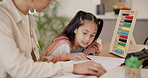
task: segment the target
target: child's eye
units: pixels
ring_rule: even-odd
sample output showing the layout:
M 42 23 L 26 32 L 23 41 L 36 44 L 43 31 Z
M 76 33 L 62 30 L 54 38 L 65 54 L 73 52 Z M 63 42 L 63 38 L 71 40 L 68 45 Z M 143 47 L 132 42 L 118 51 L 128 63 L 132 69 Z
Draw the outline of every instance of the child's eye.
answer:
M 91 35 L 91 37 L 95 37 L 95 35 Z
M 84 32 L 83 32 L 83 34 L 88 34 Z

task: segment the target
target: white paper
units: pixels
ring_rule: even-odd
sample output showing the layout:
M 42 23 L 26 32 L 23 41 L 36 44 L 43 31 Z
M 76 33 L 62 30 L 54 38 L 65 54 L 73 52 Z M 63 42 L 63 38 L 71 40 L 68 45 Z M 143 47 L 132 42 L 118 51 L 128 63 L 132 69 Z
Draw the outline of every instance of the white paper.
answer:
M 109 70 L 119 66 L 124 62 L 124 59 L 120 58 L 109 57 L 99 56 L 87 56 L 90 58 L 94 61 L 98 63 L 102 64 L 103 67 L 107 70 Z
M 98 63 L 102 64 L 103 67 L 108 71 L 111 69 L 115 68 L 122 64 L 124 61 L 124 59 L 120 58 L 109 57 L 97 56 L 86 56 L 88 57 L 93 60 L 92 61 L 94 61 Z M 71 73 L 65 73 L 64 75 L 56 77 L 52 77 L 55 78 L 98 78 L 95 76 L 90 76 L 82 75 L 78 75 Z M 74 61 L 72 59 L 71 62 L 75 64 L 78 63 L 80 63 L 88 61 L 90 61 L 90 60 L 75 61 Z
M 93 59 L 91 60 L 101 64 L 106 70 L 109 70 L 119 66 L 124 62 L 124 59 L 120 58 L 109 57 L 99 56 L 86 56 L 89 57 L 91 59 Z M 71 62 L 76 63 L 80 63 L 85 62 L 90 60 L 75 61 L 71 60 Z

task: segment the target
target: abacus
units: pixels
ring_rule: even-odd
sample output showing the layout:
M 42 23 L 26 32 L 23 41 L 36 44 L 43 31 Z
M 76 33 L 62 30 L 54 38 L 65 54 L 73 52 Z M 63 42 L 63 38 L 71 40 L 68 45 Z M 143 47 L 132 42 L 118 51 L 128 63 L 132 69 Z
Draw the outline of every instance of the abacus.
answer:
M 138 46 L 137 48 L 136 42 L 133 36 L 133 33 L 132 35 L 135 26 L 137 13 L 136 11 L 126 10 L 120 10 L 116 24 L 113 34 L 112 40 L 110 46 L 109 52 L 113 53 L 114 54 L 124 58 L 129 52 L 129 45 L 132 45 L 132 48 L 135 50 L 133 51 L 138 51 Z

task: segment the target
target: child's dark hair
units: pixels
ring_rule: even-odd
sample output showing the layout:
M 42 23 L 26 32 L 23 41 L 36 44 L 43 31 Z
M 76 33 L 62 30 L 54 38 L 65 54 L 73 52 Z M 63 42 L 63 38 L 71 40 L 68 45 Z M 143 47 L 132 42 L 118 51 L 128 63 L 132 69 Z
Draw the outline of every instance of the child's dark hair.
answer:
M 98 19 L 91 13 L 86 12 L 82 11 L 81 11 L 77 12 L 77 13 L 74 17 L 70 22 L 66 28 L 65 26 L 65 28 L 61 34 L 62 35 L 64 35 L 68 37 L 71 42 L 74 42 L 74 39 L 75 35 L 74 30 L 78 28 L 83 25 L 84 25 L 84 21 L 83 23 L 84 20 L 94 21 L 97 25 L 98 26 L 97 29 L 98 27 L 96 35 L 93 42 L 98 38 L 100 34 L 103 27 L 103 20 L 102 19 Z

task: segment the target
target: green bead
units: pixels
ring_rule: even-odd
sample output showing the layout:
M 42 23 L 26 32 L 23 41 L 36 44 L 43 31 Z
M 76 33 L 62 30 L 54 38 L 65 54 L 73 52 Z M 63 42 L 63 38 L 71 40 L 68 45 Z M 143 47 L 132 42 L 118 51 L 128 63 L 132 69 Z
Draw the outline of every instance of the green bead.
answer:
M 124 43 L 118 42 L 118 44 L 125 47 L 127 45 Z
M 129 27 L 131 27 L 131 24 L 124 23 L 123 25 Z

